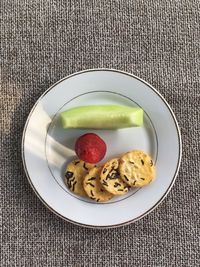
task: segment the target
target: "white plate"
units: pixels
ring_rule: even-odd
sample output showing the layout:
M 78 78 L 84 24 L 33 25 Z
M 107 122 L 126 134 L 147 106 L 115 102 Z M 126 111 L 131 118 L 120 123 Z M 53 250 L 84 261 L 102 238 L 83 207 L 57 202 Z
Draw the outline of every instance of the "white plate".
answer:
M 22 158 L 26 174 L 33 189 L 42 202 L 52 211 L 62 218 L 82 226 L 103 228 L 108 227 L 114 227 L 136 221 L 152 211 L 164 198 L 172 187 L 179 169 L 181 157 L 181 139 L 178 124 L 170 107 L 164 99 L 152 86 L 135 76 L 121 71 L 106 69 L 93 69 L 76 73 L 62 79 L 47 90 L 38 100 L 31 111 L 24 129 L 22 143 Z M 74 149 L 74 144 L 77 137 L 86 132 L 94 132 L 101 136 L 107 144 L 107 152 L 105 160 L 133 149 L 141 149 L 151 154 L 156 163 L 157 175 L 155 182 L 141 189 L 133 190 L 128 194 L 122 197 L 116 197 L 106 203 L 96 203 L 72 194 L 66 187 L 63 181 L 65 165 L 75 156 Z M 94 130 L 62 129 L 58 120 L 58 115 L 61 111 L 78 106 L 91 104 L 118 104 L 142 107 L 145 113 L 143 127 L 115 130 Z

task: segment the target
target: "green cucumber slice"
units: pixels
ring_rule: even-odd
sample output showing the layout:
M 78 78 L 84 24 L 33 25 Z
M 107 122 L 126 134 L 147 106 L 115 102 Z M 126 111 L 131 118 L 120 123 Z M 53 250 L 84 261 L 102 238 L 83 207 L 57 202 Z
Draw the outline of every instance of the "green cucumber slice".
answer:
M 136 126 L 141 126 L 143 123 L 143 112 L 142 108 L 117 105 L 92 105 L 90 106 L 81 106 L 67 110 L 61 113 L 60 112 L 60 117 L 63 128 L 82 128 L 103 129 L 115 129 L 131 127 Z

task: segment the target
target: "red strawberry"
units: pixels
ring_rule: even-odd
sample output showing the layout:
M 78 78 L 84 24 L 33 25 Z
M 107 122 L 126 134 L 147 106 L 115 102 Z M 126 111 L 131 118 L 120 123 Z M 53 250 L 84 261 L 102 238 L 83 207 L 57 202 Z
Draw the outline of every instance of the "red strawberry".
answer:
M 75 151 L 77 155 L 80 159 L 89 163 L 96 163 L 103 159 L 105 155 L 106 151 L 106 145 L 104 141 L 97 135 L 93 133 L 88 133 L 83 135 L 78 138 L 75 144 Z

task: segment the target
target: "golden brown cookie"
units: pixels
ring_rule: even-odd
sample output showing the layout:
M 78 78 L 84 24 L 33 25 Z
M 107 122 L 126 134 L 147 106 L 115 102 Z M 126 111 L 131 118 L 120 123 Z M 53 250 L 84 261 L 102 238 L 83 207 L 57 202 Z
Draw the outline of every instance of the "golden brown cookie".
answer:
M 90 198 L 98 202 L 102 202 L 110 200 L 113 196 L 112 194 L 105 190 L 101 183 L 100 183 L 99 179 L 102 167 L 93 167 L 85 177 L 83 181 L 83 186 L 85 191 Z
M 104 188 L 109 192 L 114 195 L 122 195 L 128 192 L 129 186 L 120 178 L 119 169 L 118 170 L 119 164 L 119 160 L 117 157 L 106 162 L 102 169 L 100 176 L 100 181 Z
M 65 176 L 64 181 L 68 188 L 73 192 L 81 196 L 86 196 L 86 194 L 83 188 L 83 178 L 84 178 L 87 173 L 88 175 L 89 170 L 95 166 L 94 164 L 87 163 L 81 160 L 75 160 L 71 162 L 70 162 L 67 167 L 65 172 Z
M 129 186 L 134 187 L 141 187 L 146 185 L 153 181 L 155 177 L 155 166 L 154 166 L 152 158 L 147 154 L 142 151 L 136 150 L 135 151 L 131 151 L 123 155 L 120 159 L 119 170 L 121 177 Z

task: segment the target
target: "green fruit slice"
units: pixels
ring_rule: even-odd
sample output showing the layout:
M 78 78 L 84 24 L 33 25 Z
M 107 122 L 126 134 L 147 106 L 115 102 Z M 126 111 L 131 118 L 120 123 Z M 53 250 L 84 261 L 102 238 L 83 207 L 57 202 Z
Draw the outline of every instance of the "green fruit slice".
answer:
M 141 126 L 143 123 L 143 112 L 142 108 L 117 105 L 93 105 L 89 106 L 81 106 L 64 111 L 60 115 L 61 121 L 63 128 L 83 128 L 104 129 L 115 129 L 131 127 L 136 126 Z

